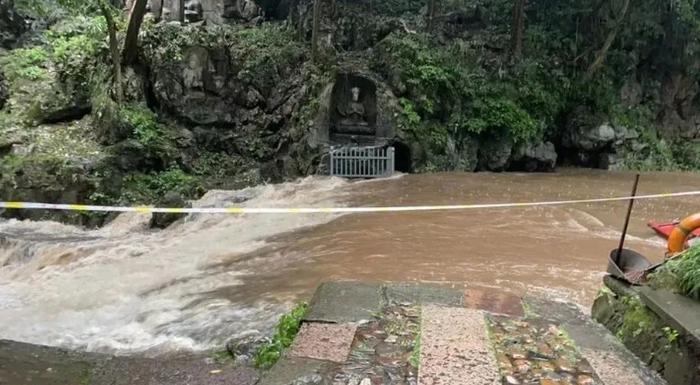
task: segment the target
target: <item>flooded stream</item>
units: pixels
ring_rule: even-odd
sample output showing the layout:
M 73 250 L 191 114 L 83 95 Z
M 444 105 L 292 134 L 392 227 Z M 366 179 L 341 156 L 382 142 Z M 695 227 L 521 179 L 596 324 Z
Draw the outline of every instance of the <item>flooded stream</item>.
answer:
M 450 282 L 460 286 L 496 287 L 520 294 L 529 293 L 576 302 L 588 308 L 600 284 L 609 251 L 617 246 L 627 202 L 570 205 L 566 206 L 407 213 L 258 215 L 192 215 L 162 231 L 147 230 L 144 214 L 123 215 L 103 229 L 88 231 L 51 222 L 0 221 L 0 338 L 96 351 L 155 354 L 176 350 L 202 350 L 222 346 L 228 338 L 269 328 L 279 315 L 298 300 L 307 299 L 321 281 L 336 279 L 395 281 Z M 252 207 L 300 207 L 418 205 L 517 202 L 628 196 L 634 175 L 588 170 L 563 170 L 550 174 L 436 174 L 410 175 L 379 181 L 351 182 L 320 176 L 280 185 L 260 186 L 238 191 L 211 191 L 193 205 L 197 207 L 243 206 Z M 700 211 L 700 196 L 637 202 L 633 214 L 627 246 L 657 260 L 662 258 L 666 243 L 645 226 L 648 219 L 667 220 Z M 639 194 L 695 190 L 700 189 L 700 174 L 649 173 L 642 175 Z

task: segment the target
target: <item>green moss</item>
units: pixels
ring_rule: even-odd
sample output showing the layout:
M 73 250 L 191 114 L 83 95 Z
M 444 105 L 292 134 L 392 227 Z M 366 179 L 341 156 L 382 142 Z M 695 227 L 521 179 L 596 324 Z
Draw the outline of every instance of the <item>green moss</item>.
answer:
M 416 335 L 413 343 L 413 347 L 409 359 L 409 364 L 415 368 L 419 368 L 420 360 L 421 338 L 420 328 Z
M 167 23 L 160 23 L 145 28 L 142 43 L 145 57 L 155 66 L 167 66 L 183 62 L 187 48 L 200 47 L 225 53 L 239 71 L 237 75 L 240 81 L 253 85 L 264 95 L 280 82 L 286 80 L 283 75 L 291 68 L 296 68 L 304 59 L 307 49 L 296 41 L 294 31 L 284 25 L 267 23 L 255 28 L 228 25 L 199 27 L 195 26 L 184 27 Z
M 91 369 L 85 368 L 81 373 L 79 380 L 79 384 L 82 385 L 87 385 L 91 384 L 92 380 L 92 373 Z
M 43 44 L 9 51 L 7 55 L 0 56 L 0 63 L 6 75 L 10 94 L 6 109 L 12 113 L 16 120 L 32 125 L 42 121 L 53 112 L 64 110 L 77 105 L 86 106 L 91 91 L 90 80 L 93 76 L 101 75 L 102 68 L 100 64 L 106 61 L 106 29 L 102 17 L 72 16 L 63 19 L 43 33 Z
M 12 83 L 22 79 L 33 81 L 39 80 L 48 77 L 47 68 L 50 54 L 43 46 L 36 46 L 36 47 L 16 49 L 11 51 L 8 55 L 0 56 L 0 63 L 8 82 Z
M 270 342 L 260 347 L 255 356 L 255 363 L 257 367 L 266 369 L 272 367 L 280 358 L 283 350 L 289 347 L 293 343 L 294 339 L 300 328 L 302 319 L 307 312 L 307 303 L 301 303 L 296 306 L 288 313 L 283 315 L 280 319 L 275 329 L 275 333 Z
M 136 140 L 145 147 L 154 147 L 158 148 L 166 146 L 168 141 L 167 135 L 165 127 L 158 122 L 155 114 L 145 106 L 141 105 L 127 105 L 120 110 L 120 116 L 123 122 L 131 128 L 131 133 Z
M 624 342 L 637 338 L 643 333 L 648 333 L 654 328 L 656 321 L 655 316 L 642 304 L 638 298 L 634 297 L 622 297 L 623 304 L 627 306 L 627 310 L 624 315 L 622 326 L 617 331 L 616 336 Z

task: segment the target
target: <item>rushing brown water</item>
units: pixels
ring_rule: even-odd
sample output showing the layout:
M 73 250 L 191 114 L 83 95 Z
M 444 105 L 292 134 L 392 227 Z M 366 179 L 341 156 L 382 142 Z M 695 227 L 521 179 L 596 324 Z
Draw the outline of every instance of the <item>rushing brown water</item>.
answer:
M 150 232 L 125 219 L 103 230 L 88 232 L 56 224 L 8 222 L 0 225 L 0 233 L 9 234 L 0 255 L 0 337 L 97 350 L 135 351 L 173 349 L 204 349 L 220 344 L 230 336 L 269 327 L 278 314 L 298 299 L 306 299 L 321 281 L 336 279 L 391 281 L 451 282 L 460 286 L 496 287 L 522 294 L 534 294 L 574 301 L 588 308 L 600 284 L 610 250 L 617 246 L 627 205 L 626 201 L 562 206 L 432 212 L 377 213 L 336 216 L 327 214 L 222 216 L 192 216 L 162 232 Z M 196 203 L 200 206 L 229 205 L 242 197 L 250 198 L 244 205 L 261 207 L 426 205 L 519 202 L 625 196 L 630 192 L 634 174 L 588 170 L 564 170 L 549 174 L 440 174 L 408 175 L 387 180 L 349 183 L 330 178 L 309 178 L 301 182 L 256 188 L 237 192 L 212 192 Z M 700 197 L 638 201 L 632 216 L 627 246 L 657 260 L 662 258 L 666 244 L 645 226 L 648 219 L 674 219 L 700 210 Z M 700 175 L 683 173 L 643 173 L 638 194 L 700 190 Z
M 444 212 L 373 213 L 344 216 L 327 224 L 275 238 L 276 246 L 254 255 L 277 255 L 287 260 L 269 271 L 261 272 L 247 286 L 253 293 L 250 298 L 276 292 L 308 292 L 325 279 L 348 279 L 393 281 L 452 282 L 460 285 L 504 288 L 522 294 L 530 292 L 576 301 L 583 306 L 589 306 L 600 284 L 610 250 L 617 247 L 628 202 L 613 202 L 564 206 L 508 209 L 484 209 Z M 633 177 L 631 173 L 614 173 L 585 170 L 567 170 L 552 174 L 452 174 L 408 175 L 401 178 L 378 182 L 360 183 L 348 187 L 352 192 L 348 205 L 361 206 L 520 202 L 626 196 L 630 193 Z M 645 225 L 649 219 L 673 219 L 700 210 L 700 197 L 638 201 L 632 215 L 626 247 L 634 249 L 655 260 L 661 260 L 666 243 Z M 700 186 L 700 175 L 676 173 L 650 173 L 643 176 L 639 189 L 639 195 L 675 191 L 697 190 Z

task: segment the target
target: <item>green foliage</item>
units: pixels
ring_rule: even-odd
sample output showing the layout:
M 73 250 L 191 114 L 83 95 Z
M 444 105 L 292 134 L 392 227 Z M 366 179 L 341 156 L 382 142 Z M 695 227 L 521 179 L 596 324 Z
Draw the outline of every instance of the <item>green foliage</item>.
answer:
M 289 71 L 298 69 L 306 54 L 306 47 L 299 44 L 295 39 L 295 32 L 285 25 L 266 23 L 256 28 L 248 28 L 241 26 L 219 26 L 211 25 L 204 27 L 189 26 L 185 27 L 168 23 L 159 23 L 145 28 L 141 42 L 145 58 L 155 66 L 167 66 L 186 61 L 188 52 L 183 51 L 183 47 L 199 47 L 226 54 L 219 59 L 226 61 L 231 60 L 234 67 L 239 69 L 238 76 L 239 80 L 247 84 L 251 84 L 266 97 L 273 87 L 287 80 L 286 75 Z
M 415 14 L 419 12 L 428 2 L 425 0 L 383 0 L 385 1 L 373 2 L 372 7 L 373 11 L 381 14 L 392 15 L 401 15 L 406 13 Z
M 76 16 L 63 21 L 45 33 L 52 55 L 52 60 L 62 80 L 72 79 L 81 81 L 80 86 L 86 87 L 91 71 L 95 69 L 102 59 L 101 55 L 105 54 L 107 48 L 106 35 L 106 23 L 103 17 Z
M 247 83 L 255 85 L 264 95 L 275 86 L 280 79 L 279 77 L 304 59 L 304 48 L 295 41 L 293 32 L 285 27 L 272 24 L 265 24 L 258 28 L 241 29 L 234 34 L 233 38 L 238 44 L 231 46 L 230 53 L 233 59 L 240 62 L 241 70 L 238 74 L 238 78 Z
M 275 364 L 280 357 L 283 350 L 291 345 L 300 327 L 302 319 L 307 312 L 307 303 L 301 303 L 296 306 L 288 313 L 283 315 L 280 319 L 276 327 L 275 332 L 270 342 L 260 347 L 255 356 L 255 363 L 257 367 L 266 369 Z
M 413 344 L 413 346 L 410 357 L 409 358 L 409 364 L 415 368 L 418 368 L 420 363 L 421 335 L 420 330 L 419 330 L 415 337 Z
M 654 124 L 654 114 L 651 108 L 645 105 L 641 105 L 633 108 L 624 108 L 617 106 L 611 108 L 612 118 L 612 123 L 617 126 L 625 127 L 630 131 L 638 134 L 637 138 L 626 143 L 622 150 L 625 168 L 644 171 L 692 169 L 698 166 L 691 161 L 684 159 L 684 155 L 691 154 L 682 152 L 686 147 L 680 143 L 671 143 L 659 137 Z
M 100 76 L 104 69 L 101 65 L 106 56 L 106 34 L 103 20 L 99 17 L 74 16 L 65 18 L 43 33 L 43 44 L 9 51 L 7 55 L 0 55 L 0 64 L 5 72 L 10 92 L 7 108 L 13 115 L 16 121 L 33 125 L 41 121 L 49 114 L 79 105 L 84 106 L 90 98 L 92 77 Z
M 617 331 L 616 336 L 624 342 L 625 340 L 638 338 L 642 334 L 648 335 L 652 334 L 656 325 L 655 315 L 646 308 L 637 297 L 622 297 L 623 302 L 627 307 L 621 327 Z
M 24 79 L 32 81 L 42 79 L 48 76 L 46 69 L 50 54 L 41 45 L 36 47 L 17 49 L 10 51 L 9 55 L 0 56 L 0 64 L 8 81 L 11 83 L 20 79 Z
M 408 128 L 417 128 L 421 121 L 420 115 L 416 112 L 414 104 L 409 99 L 405 98 L 400 98 L 399 102 L 402 108 L 402 114 L 401 119 L 404 126 Z
M 464 129 L 470 133 L 474 134 L 493 133 L 503 135 L 507 135 L 517 142 L 527 140 L 537 136 L 539 127 L 529 114 L 510 100 L 503 98 L 487 98 L 482 100 L 478 100 L 473 103 L 471 116 L 475 116 L 465 121 Z
M 696 300 L 700 301 L 700 245 L 695 245 L 689 249 L 676 261 L 671 262 L 671 268 L 678 278 L 678 285 L 681 292 L 685 295 Z
M 666 339 L 667 339 L 668 343 L 673 343 L 677 341 L 679 336 L 679 332 L 676 330 L 670 327 L 667 326 L 662 328 L 662 330 Z
M 127 203 L 145 204 L 155 202 L 169 193 L 174 193 L 186 198 L 197 197 L 204 191 L 197 177 L 188 174 L 175 166 L 165 171 L 159 172 L 142 173 L 138 172 L 127 175 L 124 179 L 124 186 L 121 193 L 120 202 Z
M 700 170 L 700 145 L 697 141 L 685 140 L 681 140 L 670 144 L 672 155 L 680 169 L 688 171 L 696 170 Z
M 220 179 L 224 179 L 233 175 L 245 168 L 245 163 L 242 158 L 238 156 L 234 156 L 221 152 L 205 152 L 200 154 L 193 162 L 193 174 L 200 176 L 205 176 Z
M 168 143 L 166 128 L 158 122 L 155 114 L 148 107 L 141 105 L 126 105 L 120 111 L 120 116 L 123 122 L 131 128 L 133 137 L 141 144 L 145 147 L 150 148 L 159 148 L 166 147 Z

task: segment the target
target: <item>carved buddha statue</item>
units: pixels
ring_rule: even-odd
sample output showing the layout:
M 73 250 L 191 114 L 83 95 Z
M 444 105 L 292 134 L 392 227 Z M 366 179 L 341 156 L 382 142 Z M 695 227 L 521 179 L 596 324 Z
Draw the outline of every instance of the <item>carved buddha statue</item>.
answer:
M 364 105 L 359 101 L 360 89 L 354 86 L 351 90 L 351 99 L 344 108 L 340 104 L 337 108 L 339 114 L 341 118 L 338 127 L 339 131 L 351 133 L 372 133 L 373 131 L 368 125 L 366 111 Z
M 186 65 L 183 69 L 183 82 L 186 89 L 191 91 L 194 90 L 203 90 L 203 59 L 199 51 L 194 49 L 187 52 Z

